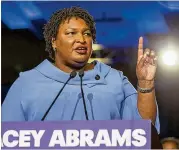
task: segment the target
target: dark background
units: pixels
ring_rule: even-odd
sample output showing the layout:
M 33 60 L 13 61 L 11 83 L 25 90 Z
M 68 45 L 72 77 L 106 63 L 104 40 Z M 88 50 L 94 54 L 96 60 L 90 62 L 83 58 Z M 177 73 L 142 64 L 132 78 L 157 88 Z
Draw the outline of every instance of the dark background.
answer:
M 93 57 L 109 58 L 112 62 L 107 64 L 124 72 L 132 84 L 136 87 L 137 81 L 135 72 L 138 38 L 143 35 L 145 42 L 145 46 L 155 50 L 159 57 L 158 67 L 156 77 L 156 96 L 159 108 L 161 127 L 161 137 L 174 136 L 179 137 L 179 62 L 176 66 L 170 67 L 161 63 L 161 52 L 170 48 L 171 43 L 175 48 L 175 49 L 179 54 L 179 2 L 99 2 L 34 2 L 7 2 L 2 2 L 2 18 L 1 22 L 2 38 L 2 77 L 1 81 L 2 103 L 9 88 L 16 79 L 18 78 L 19 72 L 31 69 L 49 56 L 44 50 L 45 48 L 45 44 L 42 33 L 42 28 L 53 12 L 61 8 L 73 6 L 80 6 L 88 10 L 93 15 L 96 22 L 97 34 L 97 41 L 105 47 L 94 52 Z

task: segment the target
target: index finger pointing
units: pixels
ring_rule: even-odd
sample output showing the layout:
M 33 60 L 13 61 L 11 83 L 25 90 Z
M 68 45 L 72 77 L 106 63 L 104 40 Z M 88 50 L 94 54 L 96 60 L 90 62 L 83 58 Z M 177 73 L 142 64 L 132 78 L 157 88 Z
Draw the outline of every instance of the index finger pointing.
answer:
M 141 37 L 139 38 L 138 49 L 138 61 L 142 58 L 143 54 L 143 37 Z

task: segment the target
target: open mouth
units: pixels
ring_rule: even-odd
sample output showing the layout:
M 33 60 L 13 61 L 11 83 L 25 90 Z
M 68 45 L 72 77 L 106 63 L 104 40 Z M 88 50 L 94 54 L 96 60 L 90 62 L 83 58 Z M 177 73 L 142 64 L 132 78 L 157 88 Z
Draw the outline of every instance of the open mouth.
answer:
M 76 52 L 80 54 L 82 54 L 82 55 L 87 53 L 87 47 L 79 47 L 75 49 Z

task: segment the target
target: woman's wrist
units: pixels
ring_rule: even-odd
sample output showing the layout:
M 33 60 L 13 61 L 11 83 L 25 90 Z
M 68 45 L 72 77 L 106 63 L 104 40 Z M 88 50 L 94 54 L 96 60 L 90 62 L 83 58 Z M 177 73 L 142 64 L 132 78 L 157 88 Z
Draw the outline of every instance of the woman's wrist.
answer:
M 138 85 L 140 88 L 144 88 L 149 89 L 154 87 L 154 80 L 138 80 Z

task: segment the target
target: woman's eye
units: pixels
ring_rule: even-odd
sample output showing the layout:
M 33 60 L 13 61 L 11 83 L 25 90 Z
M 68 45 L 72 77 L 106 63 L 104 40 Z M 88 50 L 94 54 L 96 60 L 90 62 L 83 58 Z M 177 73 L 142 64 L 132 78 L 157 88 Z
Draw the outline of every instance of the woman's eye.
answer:
M 91 36 L 91 33 L 84 33 L 84 35 Z
M 67 32 L 67 35 L 74 35 L 76 33 L 74 32 Z

